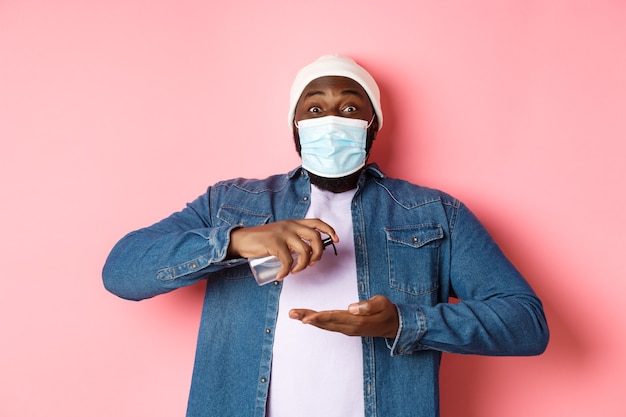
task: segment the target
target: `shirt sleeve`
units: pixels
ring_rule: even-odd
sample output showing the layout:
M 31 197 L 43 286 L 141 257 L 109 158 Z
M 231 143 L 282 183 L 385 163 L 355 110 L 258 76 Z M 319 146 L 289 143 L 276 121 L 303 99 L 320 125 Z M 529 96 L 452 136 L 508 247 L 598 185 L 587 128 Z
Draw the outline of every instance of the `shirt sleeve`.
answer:
M 230 231 L 238 225 L 214 226 L 210 215 L 209 206 L 210 193 L 209 192 L 187 205 L 184 209 L 153 225 L 130 233 L 121 239 L 113 248 L 106 261 L 103 271 L 103 281 L 107 290 L 123 298 L 134 300 L 149 298 L 159 294 L 168 292 L 180 287 L 190 285 L 204 278 L 210 272 L 242 263 L 242 259 L 226 260 L 227 252 L 230 241 Z
M 463 204 L 454 215 L 450 230 L 450 267 L 448 277 L 439 277 L 450 281 L 450 286 L 459 299 L 458 303 L 443 302 L 432 306 L 404 304 L 397 305 L 400 325 L 396 338 L 386 340 L 392 355 L 409 354 L 419 350 L 431 349 L 454 353 L 502 356 L 507 355 L 534 355 L 542 353 L 547 346 L 549 335 L 547 323 L 541 302 L 523 277 L 506 257 L 479 221 Z

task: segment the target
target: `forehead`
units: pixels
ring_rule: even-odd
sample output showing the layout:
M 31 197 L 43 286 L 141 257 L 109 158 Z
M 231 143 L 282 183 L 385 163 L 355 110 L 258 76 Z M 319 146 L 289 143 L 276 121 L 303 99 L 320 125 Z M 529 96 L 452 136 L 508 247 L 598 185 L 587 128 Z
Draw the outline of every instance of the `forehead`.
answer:
M 315 79 L 306 86 L 302 93 L 299 102 L 313 95 L 322 95 L 331 94 L 329 95 L 354 94 L 360 96 L 364 99 L 368 99 L 367 93 L 359 83 L 350 78 L 339 76 L 328 76 Z

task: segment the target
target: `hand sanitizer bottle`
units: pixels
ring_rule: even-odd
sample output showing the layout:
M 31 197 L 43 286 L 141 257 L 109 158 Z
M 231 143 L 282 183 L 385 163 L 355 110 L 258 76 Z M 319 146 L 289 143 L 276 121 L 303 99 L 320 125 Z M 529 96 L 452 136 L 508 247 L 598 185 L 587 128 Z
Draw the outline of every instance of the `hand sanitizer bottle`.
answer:
M 248 261 L 255 279 L 260 286 L 275 281 L 278 273 L 281 267 L 281 262 L 277 257 L 272 255 L 273 256 L 269 256 L 258 258 L 249 258 Z M 337 252 L 331 237 L 328 237 L 322 241 L 325 250 L 327 246 L 332 245 L 336 256 Z M 298 255 L 294 252 L 292 252 L 293 262 L 296 263 Z

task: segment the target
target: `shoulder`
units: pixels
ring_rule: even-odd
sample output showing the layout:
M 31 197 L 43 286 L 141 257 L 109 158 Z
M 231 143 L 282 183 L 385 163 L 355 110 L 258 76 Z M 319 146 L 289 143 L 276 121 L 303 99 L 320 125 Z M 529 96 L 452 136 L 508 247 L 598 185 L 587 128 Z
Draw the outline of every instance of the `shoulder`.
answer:
M 240 191 L 244 193 L 257 194 L 267 192 L 278 192 L 288 187 L 291 180 L 295 179 L 300 176 L 300 171 L 297 169 L 288 173 L 272 175 L 262 179 L 250 178 L 235 178 L 221 181 L 215 184 L 211 187 L 214 192 L 218 192 Z
M 379 192 L 384 192 L 400 205 L 406 208 L 413 208 L 430 204 L 440 204 L 457 208 L 462 204 L 459 200 L 447 193 L 438 189 L 427 187 L 404 180 L 387 176 L 381 172 L 381 175 L 371 175 L 368 182 L 370 188 L 374 188 Z

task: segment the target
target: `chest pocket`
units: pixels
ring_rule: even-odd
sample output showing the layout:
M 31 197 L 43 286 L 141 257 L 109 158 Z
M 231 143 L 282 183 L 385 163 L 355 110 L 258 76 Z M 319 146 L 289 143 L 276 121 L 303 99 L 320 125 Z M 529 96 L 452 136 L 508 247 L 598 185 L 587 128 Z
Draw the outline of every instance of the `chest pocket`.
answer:
M 439 261 L 440 247 L 444 234 L 440 224 L 422 224 L 420 225 L 385 229 L 387 240 L 387 252 L 390 284 L 391 288 L 416 296 L 432 293 L 439 288 Z
M 229 206 L 221 206 L 217 213 L 217 218 L 229 225 L 239 225 L 243 227 L 259 226 L 268 223 L 272 217 L 271 214 L 259 213 L 237 207 Z M 225 279 L 232 279 L 253 278 L 252 273 L 247 262 L 230 268 L 221 269 L 215 273 Z

